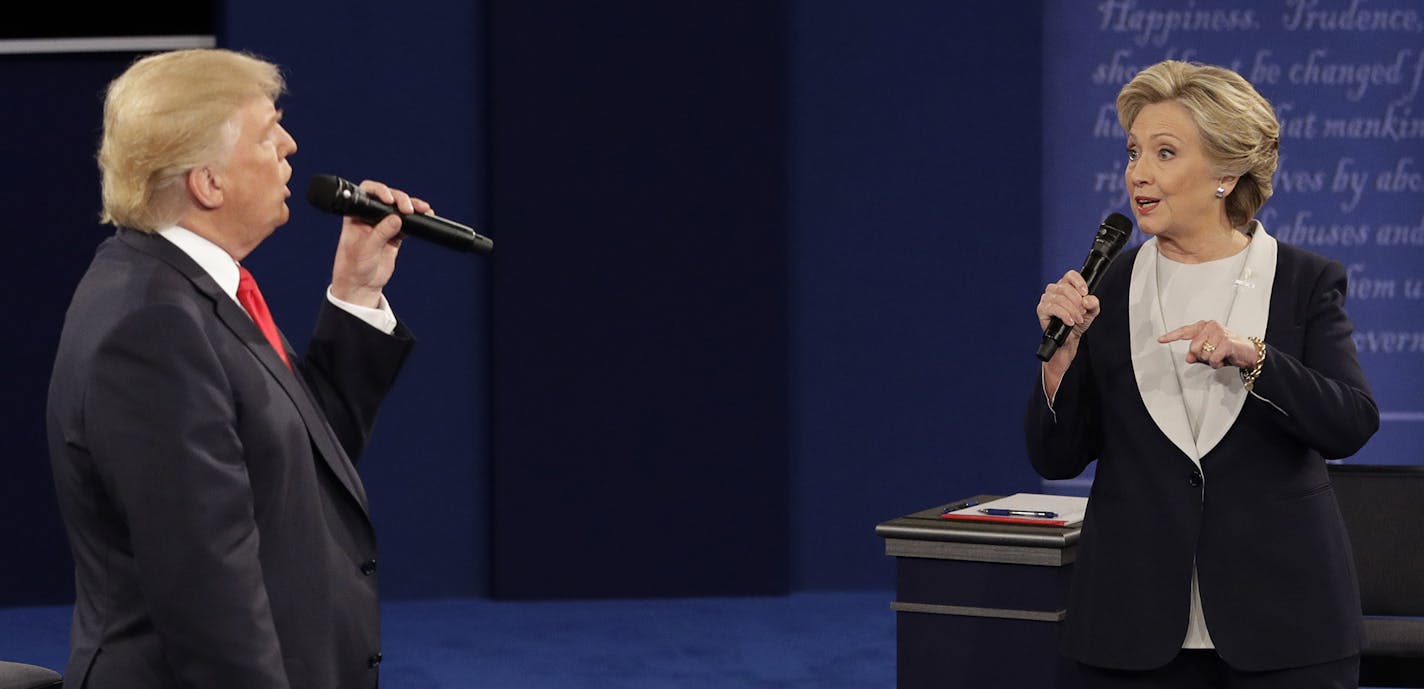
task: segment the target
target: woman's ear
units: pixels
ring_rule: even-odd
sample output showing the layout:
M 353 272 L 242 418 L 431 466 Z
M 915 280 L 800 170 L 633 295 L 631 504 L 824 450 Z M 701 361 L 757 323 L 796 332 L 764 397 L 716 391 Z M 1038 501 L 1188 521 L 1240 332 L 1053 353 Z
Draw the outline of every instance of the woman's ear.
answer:
M 1219 188 L 1225 190 L 1221 197 L 1229 196 L 1234 190 L 1235 187 L 1239 178 L 1235 176 L 1226 176 L 1218 179 L 1219 184 Z

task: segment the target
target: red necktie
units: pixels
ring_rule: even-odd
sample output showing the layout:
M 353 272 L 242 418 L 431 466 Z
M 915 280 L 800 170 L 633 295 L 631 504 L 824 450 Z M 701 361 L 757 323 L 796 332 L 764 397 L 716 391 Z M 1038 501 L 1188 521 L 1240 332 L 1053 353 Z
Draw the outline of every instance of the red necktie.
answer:
M 271 314 L 253 277 L 247 269 L 239 265 L 240 280 L 237 291 L 237 298 L 283 361 L 290 370 L 291 366 Z

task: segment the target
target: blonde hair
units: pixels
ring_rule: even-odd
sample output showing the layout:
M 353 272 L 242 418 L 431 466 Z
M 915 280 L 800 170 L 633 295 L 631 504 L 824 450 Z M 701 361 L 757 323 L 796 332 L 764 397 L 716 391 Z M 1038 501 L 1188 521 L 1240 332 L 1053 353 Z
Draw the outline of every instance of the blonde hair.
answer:
M 223 159 L 235 141 L 234 114 L 259 96 L 275 101 L 285 90 L 285 82 L 277 66 L 250 54 L 220 49 L 194 49 L 160 53 L 140 58 L 109 85 L 106 95 L 102 138 L 97 157 L 101 175 L 103 210 L 100 221 L 151 233 L 178 221 L 185 192 L 184 177 L 191 169 Z
M 1185 107 L 1199 130 L 1205 151 L 1213 166 L 1213 175 L 1237 177 L 1237 184 L 1225 201 L 1228 218 L 1238 227 L 1250 221 L 1274 192 L 1272 179 L 1278 164 L 1280 127 L 1272 106 L 1251 84 L 1234 71 L 1216 66 L 1169 60 L 1145 68 L 1121 89 L 1116 104 L 1120 124 L 1127 131 L 1145 105 L 1174 101 Z

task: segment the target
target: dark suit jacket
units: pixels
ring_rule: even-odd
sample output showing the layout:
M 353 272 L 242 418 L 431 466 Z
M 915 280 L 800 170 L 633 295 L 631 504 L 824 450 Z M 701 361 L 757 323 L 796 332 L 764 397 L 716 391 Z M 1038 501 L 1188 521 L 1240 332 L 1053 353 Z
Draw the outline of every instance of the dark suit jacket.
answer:
M 1360 650 L 1361 609 L 1350 547 L 1323 459 L 1345 457 L 1357 451 L 1378 427 L 1378 413 L 1355 355 L 1351 324 L 1343 310 L 1347 274 L 1339 263 L 1280 243 L 1265 333 L 1268 355 L 1254 391 L 1218 443 L 1201 458 L 1201 470 L 1153 421 L 1134 376 L 1128 330 L 1128 287 L 1138 246 L 1113 262 L 1096 291 L 1103 309 L 1084 337 L 1050 409 L 1040 383 L 1033 386 L 1026 417 L 1027 450 L 1038 473 L 1049 479 L 1073 478 L 1097 460 L 1068 606 L 1064 648 L 1070 657 L 1097 666 L 1137 670 L 1160 667 L 1179 653 L 1187 626 L 1194 559 L 1206 621 L 1217 652 L 1234 668 L 1251 671 L 1300 666 L 1350 656 Z
M 376 686 L 379 642 L 375 538 L 360 480 L 354 469 L 381 401 L 413 343 L 403 325 L 390 337 L 328 303 L 323 306 L 306 358 L 288 354 L 301 375 L 289 371 L 246 314 L 190 257 L 160 236 L 122 230 L 102 244 L 73 297 L 59 345 L 50 387 L 47 419 L 53 471 L 76 565 L 76 601 L 66 686 L 116 688 L 345 689 Z

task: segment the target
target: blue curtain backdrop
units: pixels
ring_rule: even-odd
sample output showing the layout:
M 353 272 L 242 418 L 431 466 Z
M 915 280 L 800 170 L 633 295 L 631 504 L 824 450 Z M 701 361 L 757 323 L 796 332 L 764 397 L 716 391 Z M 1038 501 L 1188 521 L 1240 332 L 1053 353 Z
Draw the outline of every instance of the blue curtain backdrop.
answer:
M 1424 298 L 1424 53 L 1424 9 L 1416 0 L 1233 2 L 1201 2 L 1193 0 L 1108 0 L 1094 3 L 1046 3 L 1043 64 L 1045 103 L 1043 282 L 1056 280 L 1064 270 L 1080 266 L 1097 223 L 1112 212 L 1129 213 L 1122 175 L 1126 141 L 1113 107 L 1118 90 L 1140 69 L 1166 58 L 1228 65 L 1250 80 L 1275 108 L 1283 128 L 1275 192 L 1258 217 L 1275 238 L 1331 257 L 1345 264 L 1351 278 L 1346 307 L 1356 326 L 1354 339 L 1382 416 L 1381 430 L 1352 461 L 1417 465 L 1424 440 Z M 1088 478 L 1050 487 L 1056 490 L 1083 490 Z

